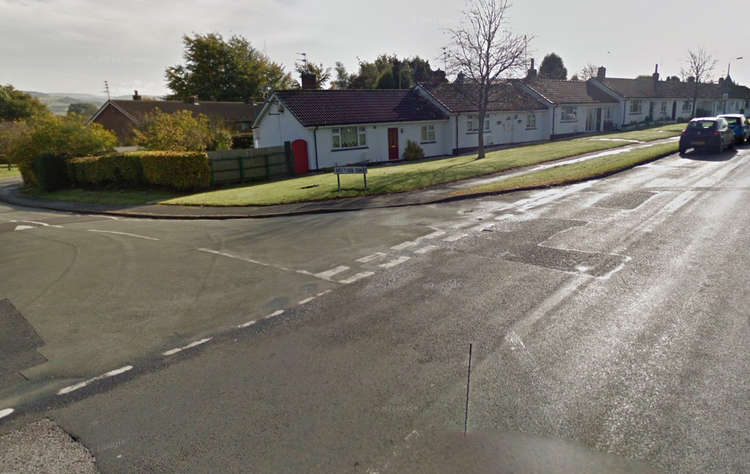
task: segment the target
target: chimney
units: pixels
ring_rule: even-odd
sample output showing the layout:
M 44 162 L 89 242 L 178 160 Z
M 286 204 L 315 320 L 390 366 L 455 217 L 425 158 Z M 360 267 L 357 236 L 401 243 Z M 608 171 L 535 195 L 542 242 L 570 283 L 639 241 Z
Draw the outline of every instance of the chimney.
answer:
M 454 79 L 454 83 L 462 86 L 465 78 L 465 76 L 463 72 L 459 72 L 457 75 L 455 81 Z
M 316 89 L 316 79 L 314 74 L 306 73 L 302 72 L 301 75 L 301 79 L 302 89 L 305 90 L 312 89 Z
M 198 97 L 197 95 L 192 95 L 187 98 L 186 102 L 193 105 L 197 105 L 199 104 Z
M 534 60 L 532 57 L 530 64 L 530 67 L 527 73 L 526 79 L 529 81 L 534 81 L 537 77 L 537 71 L 534 66 L 535 65 Z
M 604 66 L 600 66 L 598 69 L 597 74 L 597 79 L 602 80 L 604 80 L 606 77 L 606 69 Z
M 139 94 L 137 90 L 134 90 L 134 93 L 132 97 L 132 100 L 136 101 L 140 101 L 142 98 Z
M 652 76 L 652 77 L 655 83 L 659 81 L 658 64 L 656 64 L 655 67 L 655 71 Z
M 695 83 L 695 77 L 693 76 L 691 76 L 687 78 L 687 82 L 690 83 Z

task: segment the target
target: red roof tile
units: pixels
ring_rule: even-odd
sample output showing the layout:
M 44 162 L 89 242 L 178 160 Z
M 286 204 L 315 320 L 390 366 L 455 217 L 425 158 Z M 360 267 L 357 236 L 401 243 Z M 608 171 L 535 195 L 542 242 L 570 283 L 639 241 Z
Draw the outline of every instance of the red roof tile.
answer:
M 488 110 L 493 111 L 510 111 L 541 110 L 546 108 L 546 106 L 510 82 L 503 81 L 493 85 L 490 92 Z M 457 113 L 478 111 L 476 98 L 479 88 L 469 83 L 459 84 L 455 83 L 445 84 L 428 91 L 447 108 L 453 112 Z
M 536 80 L 524 83 L 529 87 L 550 101 L 556 104 L 615 103 L 618 102 L 616 98 L 609 95 L 587 81 L 576 81 L 545 79 L 536 79 Z
M 172 113 L 183 110 L 188 110 L 196 114 L 203 114 L 214 120 L 222 120 L 228 122 L 252 122 L 260 106 L 241 102 L 230 102 L 200 101 L 195 104 L 178 101 L 123 100 L 110 100 L 112 104 L 126 112 L 138 122 L 142 121 L 144 117 L 158 109 L 165 113 Z

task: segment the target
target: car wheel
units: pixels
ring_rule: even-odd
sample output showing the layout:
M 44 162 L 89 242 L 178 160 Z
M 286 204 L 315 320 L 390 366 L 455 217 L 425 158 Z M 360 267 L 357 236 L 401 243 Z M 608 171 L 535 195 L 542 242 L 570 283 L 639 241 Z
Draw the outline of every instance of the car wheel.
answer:
M 679 149 L 679 154 L 680 156 L 684 156 L 686 152 L 686 149 L 682 148 Z

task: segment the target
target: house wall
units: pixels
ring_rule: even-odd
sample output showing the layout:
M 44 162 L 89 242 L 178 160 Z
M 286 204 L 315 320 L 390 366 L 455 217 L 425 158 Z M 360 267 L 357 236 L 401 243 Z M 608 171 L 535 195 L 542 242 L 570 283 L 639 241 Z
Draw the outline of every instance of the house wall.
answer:
M 134 123 L 126 116 L 116 108 L 109 103 L 99 114 L 93 122 L 101 125 L 106 129 L 112 132 L 116 135 L 120 146 L 132 145 L 133 137 Z
M 484 138 L 485 145 L 501 145 L 546 140 L 550 138 L 550 123 L 548 110 L 537 110 L 533 111 L 522 111 L 490 112 L 485 119 L 489 121 L 489 131 L 485 131 Z M 478 144 L 478 132 L 470 131 L 468 127 L 470 118 L 476 114 L 459 114 L 451 117 L 450 124 L 452 135 L 456 136 L 456 120 L 458 124 L 458 141 L 454 148 L 463 149 L 477 148 Z M 532 114 L 536 117 L 536 128 L 527 128 L 527 117 Z M 456 143 L 455 138 L 451 143 Z
M 610 110 L 610 119 L 617 127 L 618 105 L 614 103 L 610 104 L 565 104 L 557 105 L 554 109 L 554 136 L 591 132 L 597 131 L 595 124 L 590 131 L 586 128 L 589 111 L 595 113 L 596 109 L 602 109 L 599 125 L 599 131 L 604 131 L 604 123 L 607 119 L 607 110 Z M 566 107 L 572 107 L 576 108 L 576 120 L 563 120 L 563 109 Z

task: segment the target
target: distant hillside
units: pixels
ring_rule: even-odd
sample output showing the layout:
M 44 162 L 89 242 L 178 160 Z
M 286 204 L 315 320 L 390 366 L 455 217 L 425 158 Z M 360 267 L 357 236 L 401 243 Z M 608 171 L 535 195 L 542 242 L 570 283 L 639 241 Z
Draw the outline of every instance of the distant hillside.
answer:
M 56 92 L 50 93 L 46 93 L 35 91 L 23 91 L 37 98 L 51 110 L 54 114 L 63 115 L 67 113 L 69 105 L 75 103 L 90 103 L 94 104 L 98 107 L 102 105 L 106 100 L 106 96 L 81 93 L 60 93 Z M 128 100 L 132 98 L 131 94 L 113 97 L 112 99 Z M 144 96 L 144 99 L 158 99 L 158 97 Z

